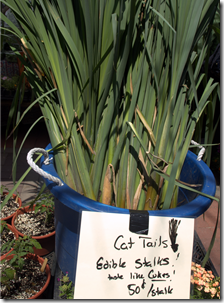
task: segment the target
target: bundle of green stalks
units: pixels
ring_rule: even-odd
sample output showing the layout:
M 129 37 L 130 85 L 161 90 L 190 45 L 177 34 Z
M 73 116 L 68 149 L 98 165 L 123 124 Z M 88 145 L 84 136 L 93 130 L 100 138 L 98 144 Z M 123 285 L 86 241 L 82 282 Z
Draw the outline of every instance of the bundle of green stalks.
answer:
M 15 50 L 25 67 L 25 74 L 37 99 L 32 102 L 31 106 L 38 102 L 41 108 L 55 156 L 55 164 L 59 176 L 70 187 L 89 198 L 106 204 L 128 209 L 149 210 L 174 208 L 177 204 L 178 188 L 189 186 L 178 181 L 198 120 L 210 102 L 211 93 L 217 89 L 217 84 L 211 79 L 206 83 L 202 96 L 198 97 L 197 90 L 204 77 L 200 72 L 202 64 L 208 55 L 209 38 L 205 40 L 199 53 L 195 50 L 198 42 L 204 34 L 208 32 L 213 22 L 218 3 L 218 0 L 149 0 L 143 1 L 119 0 L 65 0 L 30 0 L 2 0 L 13 12 L 21 26 L 21 30 L 17 28 L 2 14 L 2 19 L 11 26 L 11 30 L 20 41 L 21 49 Z M 25 55 L 26 61 L 18 52 L 22 50 Z M 18 121 L 16 128 L 24 116 L 27 112 Z M 195 190 L 193 185 L 190 190 Z

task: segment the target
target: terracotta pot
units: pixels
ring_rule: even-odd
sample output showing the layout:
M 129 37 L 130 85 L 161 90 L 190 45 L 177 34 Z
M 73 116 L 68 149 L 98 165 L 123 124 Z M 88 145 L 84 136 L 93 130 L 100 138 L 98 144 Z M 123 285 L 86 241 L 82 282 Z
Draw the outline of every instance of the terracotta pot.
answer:
M 11 215 L 7 217 L 1 218 L 1 220 L 3 220 L 7 222 L 7 224 L 11 224 L 12 218 L 15 213 L 11 214 Z M 19 207 L 22 207 L 22 202 L 20 198 L 15 194 L 12 195 L 12 196 L 15 200 L 17 196 L 18 197 L 18 201 L 17 202 L 19 203 Z M 4 196 L 5 194 L 8 195 L 8 192 L 3 192 Z
M 33 296 L 28 299 L 40 299 L 42 295 L 48 286 L 50 282 L 51 276 L 50 268 L 48 264 L 47 264 L 45 268 L 45 271 L 47 275 L 47 280 L 45 284 L 40 291 Z M 44 259 L 37 255 L 33 254 L 29 254 L 25 256 L 28 258 L 30 258 L 37 261 L 42 265 L 44 261 Z M 9 256 L 4 257 L 8 260 L 12 259 L 14 255 L 11 255 Z
M 32 236 L 32 238 L 36 239 L 40 244 L 42 247 L 42 249 L 36 249 L 34 246 L 34 254 L 36 254 L 40 256 L 43 256 L 48 254 L 53 251 L 54 251 L 55 247 L 55 231 L 43 236 Z M 28 206 L 25 207 L 20 209 L 14 215 L 12 219 L 12 225 L 13 227 L 17 232 L 19 236 L 23 237 L 24 235 L 20 231 L 19 232 L 15 226 L 15 218 L 21 214 L 26 213 L 31 211 L 32 210 L 28 208 L 30 207 Z M 33 209 L 34 211 L 35 206 L 34 204 L 32 211 Z
M 15 227 L 14 229 L 11 225 L 7 224 L 7 227 L 15 234 L 16 240 L 19 236 L 18 233 L 15 229 Z M 12 250 L 13 252 L 13 247 L 12 249 L 7 252 L 7 253 L 0 256 L 0 261 L 4 259 Z

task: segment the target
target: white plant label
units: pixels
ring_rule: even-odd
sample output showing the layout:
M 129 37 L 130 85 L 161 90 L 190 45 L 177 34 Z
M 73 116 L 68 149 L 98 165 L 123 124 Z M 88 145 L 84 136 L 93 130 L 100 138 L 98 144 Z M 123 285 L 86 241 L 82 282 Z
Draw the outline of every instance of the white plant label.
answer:
M 158 216 L 149 216 L 149 220 L 148 229 L 145 234 L 136 233 L 129 230 L 130 214 L 120 214 L 82 211 L 82 215 L 77 265 L 74 295 L 74 299 L 184 299 L 190 299 L 190 284 L 191 266 L 193 247 L 194 219 L 186 218 L 160 217 Z

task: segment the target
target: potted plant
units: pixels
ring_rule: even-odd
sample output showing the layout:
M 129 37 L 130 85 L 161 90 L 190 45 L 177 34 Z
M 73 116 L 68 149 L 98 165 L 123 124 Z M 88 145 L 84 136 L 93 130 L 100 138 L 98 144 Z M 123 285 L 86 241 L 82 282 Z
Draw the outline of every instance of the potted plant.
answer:
M 13 249 L 13 247 L 9 247 L 6 249 L 2 250 L 2 245 L 3 245 L 8 242 L 16 238 L 18 238 L 18 234 L 12 226 L 6 223 L 6 221 L 2 220 L 1 223 L 0 234 L 1 232 L 1 254 L 0 261 L 6 257 Z
M 55 238 L 54 215 L 54 196 L 50 193 L 43 193 L 40 195 L 38 195 L 39 200 L 37 198 L 30 202 L 29 205 L 19 209 L 12 219 L 12 226 L 17 232 L 19 236 L 24 237 L 24 235 L 28 235 L 37 240 L 40 244 L 41 248 L 34 247 L 34 253 L 40 256 L 46 255 L 53 251 L 55 247 Z M 37 199 L 40 202 L 36 202 Z
M 6 76 L 2 76 L 1 79 L 1 93 L 3 97 L 4 100 L 12 100 L 16 92 L 16 89 L 19 83 L 19 75 L 16 75 L 11 78 Z M 25 91 L 24 93 L 24 97 L 25 101 L 30 101 L 31 99 L 31 91 L 29 90 L 28 83 L 26 83 Z
M 59 297 L 63 297 L 60 299 L 73 299 L 74 297 L 74 287 L 72 283 L 73 282 L 69 280 L 68 272 L 65 272 L 65 275 L 62 275 L 62 278 L 57 278 L 57 282 L 59 282 L 60 283 L 59 288 L 60 294 L 59 292 Z
M 6 247 L 10 247 L 13 246 L 14 250 L 8 254 L 1 262 L 1 299 L 33 299 L 40 298 L 44 291 L 47 287 L 50 281 L 51 274 L 49 265 L 44 262 L 45 260 L 37 255 L 33 255 L 33 245 L 37 248 L 41 248 L 41 247 L 37 240 L 31 238 L 31 237 L 26 236 L 22 238 L 20 237 L 5 244 Z
M 212 272 L 211 270 L 206 271 L 201 265 L 196 263 L 192 262 L 192 264 L 191 271 L 192 269 L 191 283 L 193 287 L 193 292 L 191 296 L 191 299 L 220 299 L 220 277 L 215 277 Z
M 12 194 L 8 201 L 1 210 L 1 220 L 3 220 L 7 222 L 9 224 L 11 224 L 11 221 L 14 214 L 17 210 L 19 208 L 22 206 L 22 202 L 18 195 L 14 194 Z M 8 195 L 9 191 L 4 185 L 1 185 L 1 193 L 0 191 L 1 199 L 1 204 L 2 204 L 6 196 Z M 8 190 L 6 191 L 3 190 Z
M 202 95 L 198 99 L 197 89 L 204 76 L 199 74 L 202 64 L 208 54 L 209 38 L 204 41 L 201 53 L 197 52 L 197 44 L 204 33 L 208 38 L 218 2 L 217 0 L 197 1 L 100 1 L 67 1 L 63 3 L 56 1 L 27 1 L 25 6 L 18 0 L 15 6 L 12 0 L 8 0 L 17 20 L 21 22 L 23 31 L 8 23 L 21 41 L 21 48 L 28 59 L 24 64 L 27 78 L 37 97 L 44 97 L 39 102 L 46 124 L 51 144 L 45 148 L 53 158 L 56 169 L 42 160 L 41 164 L 46 176 L 59 177 L 59 185 L 54 181 L 46 181 L 47 185 L 58 199 L 55 205 L 56 253 L 60 268 L 64 271 L 73 264 L 70 278 L 74 283 L 77 246 L 80 215 L 82 209 L 128 213 L 129 209 L 149 211 L 151 215 L 174 215 L 196 217 L 205 211 L 209 206 L 215 193 L 215 180 L 208 167 L 189 151 L 196 124 L 209 102 L 211 93 L 219 88 L 216 83 L 209 79 Z M 183 209 L 177 206 L 184 196 Z M 194 212 L 184 212 L 192 206 Z M 28 155 L 29 163 L 34 152 Z M 9 22 L 3 15 L 3 20 Z
M 18 85 L 19 77 L 20 76 L 16 75 L 11 78 L 10 78 L 6 76 L 1 77 L 1 90 L 4 95 L 9 91 L 13 91 L 12 96 L 10 96 L 12 100 L 13 95 L 14 97 L 16 86 Z

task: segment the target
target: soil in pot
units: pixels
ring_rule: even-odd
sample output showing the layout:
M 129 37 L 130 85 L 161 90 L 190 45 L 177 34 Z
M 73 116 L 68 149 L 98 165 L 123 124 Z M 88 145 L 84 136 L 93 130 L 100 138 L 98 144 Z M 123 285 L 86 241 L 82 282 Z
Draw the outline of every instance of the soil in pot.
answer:
M 7 221 L 10 225 L 11 221 L 11 220 L 14 214 L 18 209 L 18 208 L 22 206 L 22 202 L 20 198 L 14 194 L 13 195 L 8 201 L 4 207 L 2 208 L 0 216 L 1 216 L 1 220 L 4 220 Z M 8 194 L 9 193 L 4 192 L 2 196 L 1 194 L 1 202 L 2 204 L 5 198 Z
M 28 258 L 25 259 L 24 265 L 22 271 L 17 271 L 16 278 L 8 281 L 10 283 L 6 286 L 2 282 L 0 288 L 1 292 L 0 299 L 35 299 L 41 295 L 47 287 L 50 281 L 50 269 L 48 264 L 43 272 L 41 272 L 41 266 L 45 260 L 37 256 L 30 254 Z M 3 265 L 1 263 L 0 267 L 2 272 Z M 13 255 L 10 256 L 5 258 L 12 258 Z M 10 265 L 5 265 L 8 266 Z
M 8 229 L 4 227 L 3 231 L 1 233 L 0 243 L 0 247 L 6 243 L 7 242 L 9 242 L 16 238 L 18 238 L 18 234 L 11 225 L 7 224 Z M 0 262 L 4 257 L 5 259 L 5 257 L 13 248 L 11 250 L 7 251 L 8 250 L 1 251 L 1 253 Z
M 20 213 L 16 218 L 14 221 L 14 225 L 17 230 L 21 233 L 26 235 L 37 236 L 43 236 L 51 233 L 55 230 L 54 223 L 54 219 L 53 215 L 50 221 L 45 223 L 45 214 L 38 211 L 35 215 L 35 211 L 30 211 L 28 212 Z
M 48 222 L 45 222 L 46 216 L 45 218 L 45 213 L 42 213 L 39 211 L 35 214 L 34 210 L 35 204 L 31 210 L 28 205 L 24 208 L 19 210 L 13 217 L 12 222 L 12 226 L 15 228 L 19 235 L 23 237 L 25 235 L 31 236 L 37 240 L 41 245 L 43 249 L 38 249 L 34 248 L 34 253 L 41 256 L 45 255 L 53 251 L 55 247 L 55 233 L 54 218 L 54 214 Z

